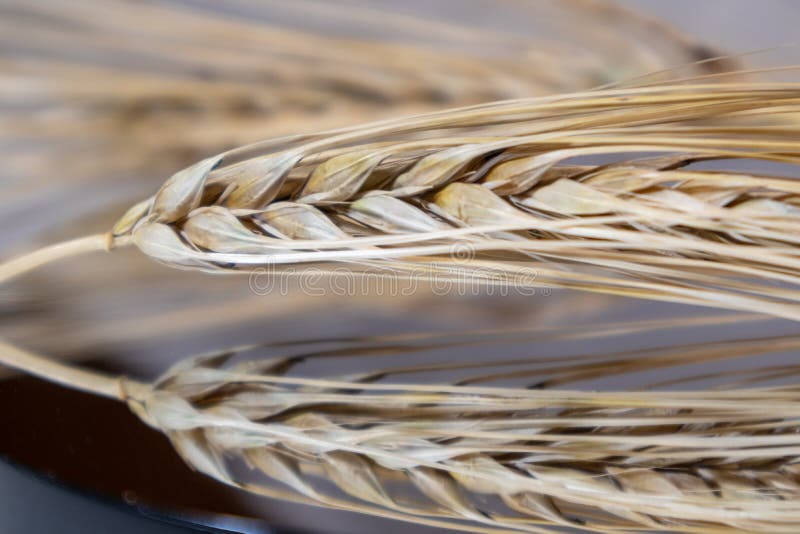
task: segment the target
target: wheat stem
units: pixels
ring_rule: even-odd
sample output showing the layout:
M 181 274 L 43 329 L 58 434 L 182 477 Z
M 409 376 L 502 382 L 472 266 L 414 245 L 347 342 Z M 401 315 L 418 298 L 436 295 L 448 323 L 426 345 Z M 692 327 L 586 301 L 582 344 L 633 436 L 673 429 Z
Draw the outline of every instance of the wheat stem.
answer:
M 112 237 L 108 234 L 96 234 L 43 247 L 33 252 L 15 258 L 0 265 L 0 283 L 30 271 L 51 262 L 93 251 L 108 250 L 113 246 L 117 246 L 117 241 L 112 241 Z
M 0 340 L 0 363 L 61 385 L 109 398 L 118 399 L 123 398 L 120 388 L 118 377 L 107 375 L 99 372 L 80 369 L 45 357 L 23 349 L 3 340 Z
M 0 363 L 58 384 L 105 397 L 123 400 L 128 395 L 120 388 L 120 377 L 74 367 L 18 347 L 0 338 Z M 90 252 L 109 249 L 127 244 L 125 239 L 115 239 L 109 234 L 97 234 L 67 241 L 45 247 L 6 262 L 0 265 L 0 284 L 13 278 L 55 261 Z M 128 392 L 137 390 L 141 385 L 127 380 L 125 387 Z

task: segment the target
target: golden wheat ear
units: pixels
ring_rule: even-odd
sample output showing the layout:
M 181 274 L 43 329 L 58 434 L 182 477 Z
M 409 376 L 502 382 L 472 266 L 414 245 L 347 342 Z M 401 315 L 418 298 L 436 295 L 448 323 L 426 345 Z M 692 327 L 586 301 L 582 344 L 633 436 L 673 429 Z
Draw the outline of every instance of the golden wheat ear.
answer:
M 797 125 L 789 119 L 800 110 L 798 84 L 722 84 L 649 87 L 611 90 L 488 104 L 254 145 L 202 161 L 170 178 L 154 197 L 134 206 L 114 227 L 114 239 L 130 239 L 146 254 L 171 266 L 243 273 L 256 267 L 337 262 L 422 277 L 449 276 L 522 286 L 553 286 L 750 311 L 798 320 L 800 188 L 796 179 L 800 150 Z M 741 161 L 779 167 L 780 176 L 729 170 Z

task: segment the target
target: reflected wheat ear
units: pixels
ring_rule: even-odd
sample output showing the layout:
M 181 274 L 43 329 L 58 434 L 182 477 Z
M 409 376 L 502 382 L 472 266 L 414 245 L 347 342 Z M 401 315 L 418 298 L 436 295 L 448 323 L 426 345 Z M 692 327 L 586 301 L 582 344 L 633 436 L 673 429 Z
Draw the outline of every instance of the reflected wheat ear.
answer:
M 0 282 L 69 255 L 133 244 L 151 258 L 174 267 L 215 272 L 247 272 L 260 266 L 341 263 L 390 275 L 471 276 L 483 283 L 536 284 L 754 312 L 800 320 L 800 233 L 800 186 L 794 177 L 800 158 L 796 117 L 800 109 L 800 86 L 793 84 L 721 84 L 660 86 L 607 90 L 488 104 L 252 145 L 204 160 L 172 176 L 154 196 L 135 205 L 107 233 L 48 247 L 0 266 Z M 743 531 L 796 532 L 800 524 L 797 421 L 799 400 L 795 387 L 750 388 L 733 391 L 619 392 L 544 391 L 463 385 L 379 384 L 367 379 L 310 379 L 284 376 L 275 362 L 230 367 L 220 357 L 183 361 L 152 384 L 76 369 L 2 342 L 0 363 L 74 388 L 125 401 L 141 419 L 167 435 L 190 466 L 221 481 L 255 493 L 426 524 L 479 532 L 544 532 L 557 525 L 599 532 L 672 531 L 705 533 Z M 237 458 L 285 485 L 284 489 L 249 483 L 228 472 L 226 458 Z M 752 160 L 777 165 L 784 177 L 725 170 L 726 162 Z M 326 477 L 341 490 L 338 496 L 321 492 L 309 481 L 312 476 Z M 415 488 L 416 499 L 395 495 L 389 488 L 397 479 Z M 486 511 L 474 496 L 498 499 L 506 512 Z M 450 252 L 466 243 L 474 256 L 454 258 Z

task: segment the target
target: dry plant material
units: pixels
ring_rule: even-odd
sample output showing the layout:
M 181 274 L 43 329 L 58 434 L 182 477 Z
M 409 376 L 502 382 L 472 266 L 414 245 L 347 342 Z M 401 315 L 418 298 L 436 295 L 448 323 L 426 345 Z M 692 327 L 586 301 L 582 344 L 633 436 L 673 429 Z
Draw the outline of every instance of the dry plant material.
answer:
M 798 320 L 800 188 L 795 177 L 800 151 L 795 124 L 780 124 L 780 114 L 798 112 L 798 86 L 791 84 L 728 84 L 619 89 L 489 104 L 317 134 L 276 139 L 209 158 L 172 176 L 154 196 L 135 205 L 114 225 L 113 242 L 134 242 L 144 253 L 164 263 L 184 268 L 231 272 L 337 262 L 391 276 L 459 278 L 520 287 L 554 286 L 763 313 Z M 725 170 L 725 164 L 736 161 L 777 165 L 783 176 Z M 613 157 L 611 163 L 592 163 L 597 156 Z
M 761 312 L 796 319 L 798 189 L 789 174 L 797 163 L 797 129 L 771 120 L 797 110 L 797 87 L 732 85 L 616 90 L 489 105 L 262 143 L 204 161 L 174 176 L 155 196 L 135 206 L 111 233 L 56 245 L 0 266 L 1 281 L 62 257 L 134 242 L 151 257 L 176 266 L 220 272 L 246 272 L 251 268 L 339 263 L 392 276 L 472 278 L 486 284 L 565 287 Z M 757 384 L 774 376 L 794 376 L 793 366 L 766 368 L 734 377 L 747 389 L 676 392 L 643 391 L 610 393 L 540 389 L 693 361 L 717 361 L 743 354 L 798 349 L 794 337 L 730 344 L 611 356 L 602 362 L 577 356 L 559 365 L 543 361 L 364 369 L 356 375 L 308 378 L 289 373 L 303 357 L 226 365 L 228 354 L 185 361 L 151 385 L 81 370 L 0 341 L 0 362 L 70 387 L 126 401 L 142 419 L 167 435 L 190 466 L 228 484 L 269 496 L 473 532 L 542 532 L 565 526 L 594 531 L 795 532 L 799 526 L 795 389 Z M 317 34 L 298 28 L 274 27 L 204 9 L 116 1 L 75 4 L 6 3 L 2 8 L 3 73 L 5 170 L 13 177 L 15 197 L 49 207 L 38 185 L 60 178 L 60 194 L 94 193 L 108 177 L 150 176 L 256 138 L 456 105 L 590 87 L 716 55 L 670 29 L 602 2 L 569 2 L 565 26 L 582 40 L 555 53 L 546 43 L 486 32 L 471 50 L 476 28 L 388 16 L 403 43 Z M 786 177 L 694 169 L 693 162 L 752 159 L 784 163 Z M 454 383 L 419 385 L 418 372 L 469 370 L 470 376 Z M 330 7 L 325 15 L 362 21 L 368 30 L 381 12 Z M 537 378 L 536 390 L 493 385 L 509 373 Z M 235 467 L 243 461 L 273 480 L 268 484 L 248 481 Z M 712 74 L 720 63 L 693 65 L 686 75 Z M 142 184 L 123 189 L 116 182 L 107 197 L 126 198 Z M 303 18 L 310 8 L 282 2 L 280 8 Z M 613 24 L 575 25 L 576 17 L 612 20 Z M 615 162 L 599 164 L 574 158 L 610 155 Z M 416 27 L 426 34 L 425 46 L 413 45 Z M 632 32 L 644 35 L 642 48 L 630 46 Z M 440 39 L 460 46 L 430 47 Z M 236 1 L 238 10 L 261 9 Z
M 716 55 L 670 27 L 602 2 L 509 3 L 503 13 L 511 21 L 525 20 L 524 31 L 494 31 L 478 20 L 440 21 L 402 14 L 402 3 L 378 9 L 366 2 L 329 6 L 289 2 L 228 2 L 226 7 L 172 2 L 145 3 L 128 0 L 89 1 L 76 5 L 42 2 L 13 1 L 0 6 L 0 82 L 5 104 L 0 138 L 16 149 L 4 155 L 6 170 L 25 177 L 29 189 L 31 176 L 49 179 L 54 168 L 63 181 L 107 181 L 114 176 L 155 176 L 209 154 L 269 136 L 327 128 L 385 117 L 495 100 L 582 89 Z M 687 67 L 687 74 L 704 74 L 720 66 L 718 62 Z M 19 150 L 20 143 L 33 141 L 35 150 Z M 102 158 L 85 158 L 90 151 L 106 155 Z M 386 29 L 376 37 L 375 25 Z
M 186 361 L 164 374 L 146 402 L 132 401 L 132 409 L 156 428 L 166 429 L 176 447 L 194 467 L 228 484 L 272 496 L 289 487 L 301 503 L 310 500 L 336 508 L 374 513 L 479 532 L 543 532 L 546 525 L 574 527 L 596 532 L 655 531 L 706 532 L 745 531 L 791 532 L 798 524 L 796 501 L 800 489 L 793 450 L 798 444 L 793 412 L 795 396 L 791 386 L 758 389 L 777 376 L 796 376 L 796 363 L 746 368 L 722 377 L 723 385 L 709 391 L 593 392 L 565 390 L 566 385 L 660 368 L 670 370 L 800 349 L 797 335 L 639 350 L 605 357 L 581 356 L 484 361 L 479 364 L 444 363 L 378 368 L 367 362 L 358 374 L 310 379 L 296 376 L 294 366 L 314 360 L 359 355 L 370 362 L 386 348 L 374 345 L 226 364 L 236 351 Z M 532 339 L 596 339 L 620 334 L 607 324 L 589 328 L 537 333 Z M 497 369 L 514 376 L 546 377 L 537 390 L 492 387 L 503 375 Z M 269 485 L 258 485 L 227 467 L 235 457 L 273 479 Z M 430 372 L 470 372 L 453 385 L 411 385 Z M 681 326 L 675 321 L 665 324 L 628 324 L 632 331 Z M 688 385 L 704 376 L 696 369 L 674 383 Z M 319 480 L 332 481 L 337 491 L 326 490 Z M 640 386 L 656 388 L 665 386 L 644 380 Z M 730 391 L 727 383 L 751 388 Z
M 181 268 L 245 273 L 256 267 L 341 263 L 390 275 L 467 276 L 485 283 L 566 287 L 749 311 L 797 319 L 799 184 L 790 174 L 798 165 L 797 125 L 780 123 L 781 114 L 798 112 L 797 84 L 723 84 L 617 89 L 497 103 L 265 142 L 209 158 L 172 176 L 155 195 L 130 208 L 109 233 L 55 245 L 0 265 L 0 281 L 69 255 L 132 243 L 153 259 Z M 759 368 L 735 375 L 737 387 L 664 391 L 644 382 L 636 391 L 584 391 L 560 387 L 594 378 L 799 348 L 796 336 L 612 356 L 600 362 L 577 357 L 560 362 L 485 362 L 508 369 L 492 372 L 479 365 L 366 369 L 354 375 L 313 377 L 292 375 L 297 358 L 226 364 L 229 354 L 182 361 L 151 385 L 77 369 L 3 342 L 0 362 L 65 385 L 124 401 L 146 422 L 167 435 L 190 466 L 221 481 L 258 494 L 475 532 L 545 532 L 559 526 L 598 532 L 795 532 L 800 524 L 798 475 L 797 388 L 759 383 L 798 372 L 790 365 Z M 778 164 L 785 177 L 692 166 L 749 160 Z M 415 384 L 418 371 L 471 369 L 475 373 L 454 383 Z M 489 384 L 508 375 L 540 377 L 537 390 Z M 284 485 L 252 483 L 235 468 L 238 459 Z M 332 493 L 316 486 L 321 476 L 339 489 Z M 612 162 L 592 163 L 592 156 L 615 154 Z M 394 491 L 398 481 L 411 492 Z M 451 255 L 466 249 L 475 255 Z
M 255 348 L 247 347 L 182 361 L 150 385 L 65 367 L 3 343 L 2 361 L 94 393 L 126 401 L 139 417 L 168 436 L 188 465 L 224 483 L 261 495 L 471 532 L 557 532 L 556 527 L 571 527 L 588 532 L 794 532 L 798 525 L 797 419 L 795 387 L 785 384 L 800 372 L 796 364 L 784 362 L 733 369 L 719 375 L 713 388 L 668 390 L 667 386 L 702 384 L 706 365 L 798 350 L 800 339 L 794 335 L 639 349 L 604 356 L 577 354 L 553 358 L 545 355 L 467 363 L 452 361 L 382 366 L 373 362 L 401 344 L 400 357 L 406 362 L 409 351 L 444 348 L 523 336 L 533 341 L 598 340 L 628 334 L 754 320 L 745 316 L 712 317 L 595 325 L 530 332 L 487 332 L 444 341 L 420 335 L 351 342 L 332 350 L 292 351 L 269 359 L 241 360 L 237 356 Z M 609 392 L 568 389 L 573 385 L 655 369 L 674 371 L 673 383 L 637 380 L 642 390 Z M 315 360 L 348 359 L 355 355 L 367 361 L 356 374 L 308 377 L 294 370 Z M 508 375 L 539 379 L 535 389 L 497 386 Z M 423 384 L 429 372 L 461 376 L 455 382 Z

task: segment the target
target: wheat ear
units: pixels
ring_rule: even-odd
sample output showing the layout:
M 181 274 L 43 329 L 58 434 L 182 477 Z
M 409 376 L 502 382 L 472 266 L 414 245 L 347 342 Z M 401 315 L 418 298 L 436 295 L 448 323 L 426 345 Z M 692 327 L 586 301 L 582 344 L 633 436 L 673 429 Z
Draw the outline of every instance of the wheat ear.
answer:
M 254 267 L 335 262 L 415 276 L 466 276 L 490 283 L 564 287 L 759 312 L 798 320 L 800 187 L 794 178 L 722 170 L 726 161 L 751 160 L 783 164 L 789 174 L 797 168 L 800 151 L 795 124 L 776 120 L 799 111 L 797 84 L 726 84 L 622 89 L 490 104 L 307 136 L 278 139 L 209 158 L 171 177 L 155 196 L 134 206 L 114 227 L 114 237 L 129 237 L 147 255 L 177 267 L 244 273 Z M 575 158 L 617 154 L 617 162 L 603 164 L 573 163 Z M 710 170 L 691 166 L 709 160 L 720 167 Z M 469 250 L 466 258 L 450 256 L 458 248 Z

